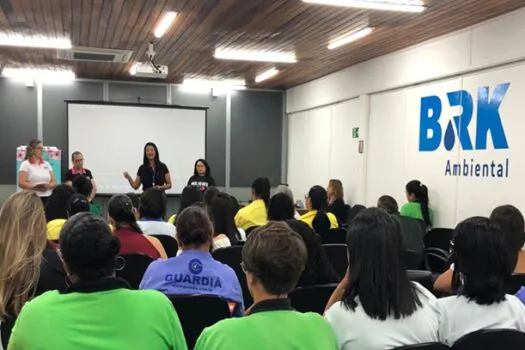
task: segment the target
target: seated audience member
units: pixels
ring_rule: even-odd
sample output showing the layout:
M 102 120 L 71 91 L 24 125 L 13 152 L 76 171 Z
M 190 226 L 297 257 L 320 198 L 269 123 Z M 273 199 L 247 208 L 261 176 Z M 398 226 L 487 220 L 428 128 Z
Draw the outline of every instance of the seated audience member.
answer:
M 140 199 L 141 198 L 138 194 L 130 192 L 130 193 L 125 194 L 131 199 L 134 210 L 135 217 L 137 221 L 140 219 L 140 204 L 141 206 Z
M 153 259 L 163 258 L 167 258 L 166 252 L 158 239 L 152 236 L 144 235 L 140 227 L 136 222 L 131 199 L 125 195 L 115 195 L 108 201 L 108 213 L 111 224 L 115 229 L 114 233 L 120 240 L 120 254 L 125 254 L 136 253 L 148 255 Z
M 207 214 L 203 209 L 193 206 L 186 209 L 178 215 L 177 224 L 177 238 L 182 251 L 180 255 L 164 260 L 158 260 L 150 264 L 140 285 L 140 289 L 154 289 L 169 295 L 189 294 L 196 295 L 215 295 L 223 298 L 235 304 L 234 314 L 241 317 L 244 309 L 242 290 L 238 279 L 232 268 L 213 259 L 210 250 L 212 242 L 212 225 Z
M 287 195 L 291 200 L 294 207 L 294 218 L 296 219 L 300 219 L 300 215 L 295 209 L 295 202 L 293 193 L 290 187 L 286 184 L 280 184 L 276 189 L 275 194 L 283 193 Z
M 250 204 L 239 210 L 235 218 L 236 227 L 243 229 L 245 231 L 251 228 L 264 225 L 268 222 L 267 213 L 267 209 L 270 196 L 270 183 L 269 179 L 260 177 L 255 180 L 252 184 L 251 189 L 252 190 L 251 197 L 252 202 Z
M 294 219 L 295 215 L 295 210 L 292 199 L 288 195 L 284 193 L 277 193 L 270 198 L 268 206 L 268 220 L 275 221 L 284 221 Z
M 61 291 L 65 289 L 65 275 L 59 258 L 55 250 L 46 245 L 46 221 L 42 201 L 34 191 L 24 191 L 11 195 L 0 210 L 0 299 L 1 339 L 3 348 L 7 349 L 11 331 L 23 305 L 32 297 L 49 290 L 56 289 Z
M 349 270 L 330 298 L 325 316 L 338 337 L 339 349 L 390 349 L 408 345 L 438 341 L 438 315 L 434 306 L 435 298 L 430 292 L 417 283 L 409 281 L 403 259 L 405 249 L 403 242 L 399 221 L 379 208 L 369 208 L 361 212 L 350 224 L 347 241 L 349 262 Z
M 99 205 L 92 202 L 93 197 L 89 197 L 93 194 L 93 185 L 92 180 L 85 176 L 76 176 L 72 183 L 74 190 L 78 193 L 82 194 L 87 197 L 90 204 L 90 212 L 96 215 L 102 216 L 102 210 Z
M 286 224 L 295 232 L 301 236 L 306 246 L 308 259 L 305 268 L 302 273 L 297 284 L 297 287 L 319 285 L 339 282 L 340 279 L 330 263 L 321 245 L 321 238 L 305 223 L 296 219 L 286 220 Z
M 203 202 L 207 205 L 205 206 L 210 206 L 213 200 L 220 192 L 216 187 L 212 186 L 208 188 L 207 189 L 204 193 L 203 192 L 202 198 Z
M 223 320 L 204 330 L 195 346 L 195 350 L 266 349 L 337 350 L 337 342 L 331 328 L 320 315 L 312 313 L 299 313 L 292 308 L 288 295 L 294 288 L 307 262 L 307 253 L 303 240 L 283 222 L 271 222 L 266 225 L 255 229 L 249 236 L 242 252 L 242 266 L 245 271 L 249 290 L 254 300 L 254 304 L 243 318 Z
M 63 183 L 55 188 L 46 203 L 45 210 L 47 225 L 47 240 L 58 240 L 61 229 L 67 219 L 67 204 L 73 193 L 72 189 Z
M 349 207 L 344 201 L 344 195 L 343 186 L 341 181 L 337 179 L 330 179 L 327 189 L 328 201 L 329 205 L 327 211 L 334 214 L 340 223 L 345 223 Z
M 71 284 L 64 294 L 57 291 L 48 292 L 25 304 L 15 325 L 8 349 L 16 350 L 29 349 L 150 349 L 187 349 L 181 324 L 171 303 L 164 295 L 155 291 L 140 291 L 130 290 L 126 282 L 115 277 L 115 266 L 120 247 L 119 240 L 111 234 L 106 222 L 101 218 L 89 213 L 81 213 L 72 217 L 64 226 L 60 238 L 61 253 Z
M 428 188 L 418 180 L 412 180 L 406 184 L 406 195 L 408 202 L 401 207 L 400 215 L 410 217 L 414 219 L 423 221 L 426 225 L 427 228 L 431 228 L 433 221 L 433 212 L 429 205 Z
M 190 186 L 186 186 L 183 190 L 181 196 L 179 209 L 177 214 L 173 215 L 169 218 L 168 223 L 175 225 L 177 215 L 181 213 L 185 209 L 200 201 L 202 196 L 200 192 L 197 188 Z
M 234 219 L 240 209 L 240 205 L 236 197 L 229 195 L 232 205 L 232 213 L 234 217 Z M 238 227 L 237 228 L 238 233 L 239 232 L 241 241 L 246 241 L 246 232 L 242 229 Z
M 399 216 L 398 205 L 396 201 L 393 197 L 386 195 L 382 195 L 379 199 L 377 204 L 378 208 L 382 209 L 399 219 L 401 226 L 405 245 L 407 249 L 419 253 L 423 252 L 424 247 L 424 236 L 425 232 L 421 224 L 417 220 L 407 217 Z
M 440 314 L 439 339 L 443 344 L 452 345 L 459 339 L 465 335 L 483 329 L 513 329 L 525 332 L 525 306 L 514 296 L 505 294 L 506 286 L 510 281 L 516 258 L 516 251 L 509 249 L 503 232 L 499 226 L 487 218 L 473 217 L 458 224 L 453 234 L 453 248 L 455 255 L 455 264 L 452 283 L 453 287 L 457 291 L 457 295 L 440 299 L 436 303 Z
M 513 206 L 509 205 L 504 205 L 498 207 L 493 210 L 489 218 L 500 227 L 504 233 L 507 245 L 512 252 L 516 252 L 516 256 L 511 256 L 517 260 L 513 263 L 515 267 L 513 273 L 518 274 L 525 273 L 525 252 L 521 251 L 525 241 L 525 221 L 521 212 Z M 452 264 L 451 268 L 438 277 L 435 282 L 434 287 L 437 291 L 453 293 L 452 278 L 454 267 Z
M 140 204 L 140 219 L 138 223 L 144 233 L 151 235 L 166 235 L 175 238 L 175 226 L 164 221 L 164 217 L 166 210 L 166 197 L 164 191 L 156 188 L 150 188 L 142 193 Z
M 67 207 L 67 216 L 68 218 L 78 213 L 83 212 L 89 212 L 89 203 L 87 199 L 84 195 L 76 193 L 71 196 L 71 197 L 68 202 Z
M 330 229 L 334 229 L 339 227 L 337 219 L 334 214 L 327 212 L 328 202 L 327 193 L 325 189 L 320 186 L 314 186 L 309 191 L 308 196 L 306 199 L 306 207 L 309 211 L 299 219 L 304 222 L 314 229 L 315 232 L 323 232 Z
M 228 194 L 224 193 L 219 193 L 212 201 L 210 206 L 207 208 L 213 225 L 213 234 L 212 251 L 221 248 L 229 247 L 233 243 L 240 241 L 241 237 L 235 225 L 231 200 Z

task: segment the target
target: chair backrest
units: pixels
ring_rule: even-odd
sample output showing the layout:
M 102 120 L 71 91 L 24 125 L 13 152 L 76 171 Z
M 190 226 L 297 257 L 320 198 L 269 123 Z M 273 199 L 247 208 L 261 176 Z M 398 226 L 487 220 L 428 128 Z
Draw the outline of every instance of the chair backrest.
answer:
M 445 350 L 450 349 L 447 345 L 439 343 L 424 343 L 422 344 L 418 344 L 399 347 L 392 350 Z
M 232 317 L 227 301 L 221 298 L 214 296 L 198 296 L 178 295 L 176 296 L 168 296 L 173 304 L 181 323 L 182 328 L 184 333 L 188 349 L 193 349 L 198 338 L 205 328 L 211 326 L 221 320 Z
M 317 233 L 320 235 L 322 243 L 325 244 L 346 244 L 346 242 L 347 230 L 343 228 L 338 228 L 336 229 L 332 229 L 324 231 Z
M 247 285 L 246 276 L 241 267 L 242 257 L 242 246 L 232 246 L 230 247 L 222 248 L 215 250 L 212 254 L 214 259 L 231 267 L 235 272 L 240 282 L 243 293 L 244 304 L 245 308 L 249 307 L 253 304 L 253 300 L 249 292 Z
M 418 270 L 407 270 L 407 274 L 410 280 L 416 282 L 417 282 L 423 286 L 423 287 L 432 292 L 433 290 L 434 276 L 433 278 L 432 272 L 428 271 Z
M 425 248 L 424 253 L 425 265 L 426 269 L 434 273 L 440 274 L 446 271 L 449 266 L 449 253 L 445 251 L 438 248 Z
M 337 284 L 325 284 L 327 285 L 307 286 L 298 288 L 291 293 L 290 296 L 292 307 L 301 312 L 315 312 L 322 315 L 330 297 L 337 286 Z
M 146 270 L 150 264 L 153 260 L 152 258 L 144 254 L 122 254 L 117 258 L 116 271 L 116 276 L 123 279 L 127 281 L 132 289 L 138 289 L 141 281 Z
M 422 258 L 422 254 L 419 253 L 411 250 L 406 250 L 404 254 L 404 257 L 406 268 L 410 270 L 417 270 L 419 269 L 421 265 L 423 260 Z
M 341 278 L 345 275 L 348 268 L 348 263 L 347 244 L 323 244 L 322 246 L 330 263 L 336 272 Z
M 420 253 L 423 251 L 424 245 L 423 239 L 425 232 L 422 227 L 420 223 L 416 220 L 412 218 L 403 216 L 399 216 L 398 218 L 400 222 L 406 248 L 413 251 Z
M 492 350 L 496 349 L 513 350 L 521 350 L 525 349 L 525 333 L 516 330 L 506 329 L 497 329 L 493 330 L 481 330 L 466 335 L 456 341 L 452 347 L 453 350 Z
M 178 249 L 178 244 L 175 238 L 172 237 L 167 235 L 150 235 L 156 238 L 160 241 L 164 248 L 168 257 L 174 257 L 177 255 Z
M 254 226 L 247 228 L 245 231 L 245 232 L 248 237 L 249 233 L 250 233 L 254 230 L 258 228 L 260 226 Z
M 366 207 L 362 205 L 358 204 L 356 204 L 348 210 L 346 221 L 346 224 L 350 224 L 355 217 L 363 210 L 367 208 Z
M 438 248 L 448 252 L 450 249 L 450 243 L 452 239 L 453 230 L 446 228 L 434 228 L 425 234 L 424 239 L 424 244 L 426 248 Z
M 511 283 L 507 290 L 507 293 L 513 295 L 517 293 L 521 288 L 525 286 L 525 274 L 513 274 L 511 278 Z

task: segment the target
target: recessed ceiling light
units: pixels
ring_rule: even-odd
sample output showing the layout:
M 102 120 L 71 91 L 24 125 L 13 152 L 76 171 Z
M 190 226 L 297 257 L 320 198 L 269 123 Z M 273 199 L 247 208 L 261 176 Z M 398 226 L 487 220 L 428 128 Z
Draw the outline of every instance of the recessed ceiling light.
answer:
M 214 57 L 218 59 L 231 60 L 251 61 L 262 62 L 296 63 L 297 61 L 296 57 L 294 53 L 277 52 L 269 51 L 260 51 L 244 50 L 228 49 L 218 48 L 215 52 Z
M 255 81 L 257 83 L 267 80 L 275 76 L 279 73 L 279 70 L 277 68 L 273 67 L 263 72 L 256 76 Z
M 177 12 L 167 12 L 161 20 L 155 29 L 154 32 L 155 37 L 158 38 L 162 37 L 169 28 L 174 21 L 177 15 Z
M 363 38 L 373 32 L 374 28 L 370 27 L 369 27 L 362 29 L 348 33 L 337 38 L 330 42 L 329 46 L 328 44 L 328 49 L 332 50 L 337 48 L 343 46 L 360 39 Z
M 25 36 L 17 34 L 10 34 L 0 33 L 0 46 L 28 47 L 40 48 L 49 49 L 71 49 L 72 45 L 70 40 L 65 38 L 53 38 L 41 36 Z
M 303 0 L 303 2 L 327 5 L 361 8 L 365 9 L 384 10 L 390 11 L 413 12 L 417 13 L 422 12 L 427 8 L 422 1 L 418 0 Z

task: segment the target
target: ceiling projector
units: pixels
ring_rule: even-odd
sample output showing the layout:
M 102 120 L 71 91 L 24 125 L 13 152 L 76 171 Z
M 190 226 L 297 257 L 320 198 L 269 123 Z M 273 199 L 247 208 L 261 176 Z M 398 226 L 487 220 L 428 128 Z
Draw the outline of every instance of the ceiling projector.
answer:
M 161 79 L 165 79 L 168 75 L 168 67 L 164 65 L 157 65 L 150 62 L 138 62 L 131 68 L 130 73 L 137 77 L 146 78 Z

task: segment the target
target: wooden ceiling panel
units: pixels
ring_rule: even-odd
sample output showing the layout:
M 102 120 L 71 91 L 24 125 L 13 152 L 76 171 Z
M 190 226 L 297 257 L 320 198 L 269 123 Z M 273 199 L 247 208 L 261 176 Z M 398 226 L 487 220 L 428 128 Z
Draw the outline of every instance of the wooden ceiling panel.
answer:
M 135 80 L 128 72 L 134 62 L 145 61 L 149 42 L 155 40 L 156 63 L 169 66 L 168 83 L 180 83 L 185 76 L 195 76 L 223 78 L 245 78 L 250 86 L 268 88 L 289 88 L 370 59 L 393 52 L 480 22 L 520 8 L 525 7 L 525 0 L 424 0 L 430 9 L 421 14 L 365 10 L 307 4 L 298 0 L 0 0 L 0 31 L 28 35 L 41 35 L 70 38 L 75 46 L 133 50 L 132 60 L 129 64 L 61 61 L 53 50 L 0 47 L 0 58 L 3 66 L 29 67 L 72 67 L 79 78 Z M 254 75 L 273 64 L 263 63 L 218 60 L 213 57 L 216 47 L 251 49 L 267 49 L 296 52 L 297 64 L 276 64 L 282 72 L 276 77 L 260 84 L 254 84 Z M 326 49 L 327 43 L 334 38 L 363 24 L 368 23 L 377 29 L 371 35 L 359 41 L 333 51 Z M 163 38 L 155 39 L 152 32 L 166 11 L 177 11 L 179 16 Z

